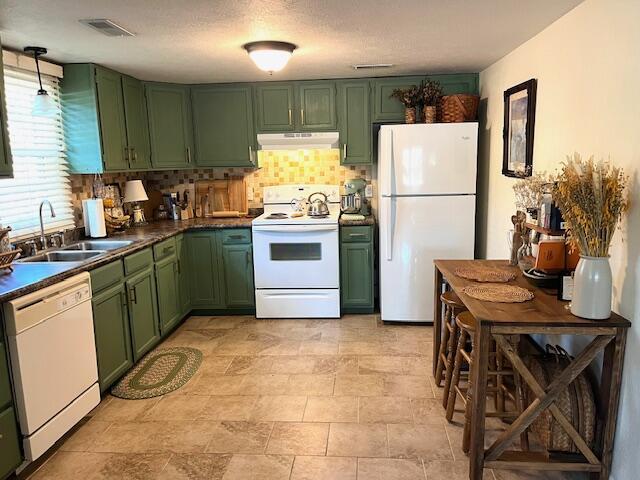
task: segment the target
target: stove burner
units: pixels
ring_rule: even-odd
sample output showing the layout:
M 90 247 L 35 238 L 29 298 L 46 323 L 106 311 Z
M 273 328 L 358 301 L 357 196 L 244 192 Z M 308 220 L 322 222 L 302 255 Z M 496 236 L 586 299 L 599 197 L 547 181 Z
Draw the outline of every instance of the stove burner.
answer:
M 288 218 L 288 214 L 279 212 L 274 212 L 276 213 L 271 213 L 270 215 L 265 218 L 269 219 L 283 219 Z

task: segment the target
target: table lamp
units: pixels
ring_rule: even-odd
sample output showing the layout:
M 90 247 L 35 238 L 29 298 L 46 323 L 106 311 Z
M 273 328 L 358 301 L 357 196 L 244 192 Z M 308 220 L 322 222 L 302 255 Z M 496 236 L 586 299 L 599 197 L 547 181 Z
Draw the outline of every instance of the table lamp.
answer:
M 123 203 L 133 203 L 133 225 L 141 225 L 146 224 L 144 213 L 139 202 L 147 201 L 148 197 L 141 180 L 130 180 L 125 183 L 125 189 Z

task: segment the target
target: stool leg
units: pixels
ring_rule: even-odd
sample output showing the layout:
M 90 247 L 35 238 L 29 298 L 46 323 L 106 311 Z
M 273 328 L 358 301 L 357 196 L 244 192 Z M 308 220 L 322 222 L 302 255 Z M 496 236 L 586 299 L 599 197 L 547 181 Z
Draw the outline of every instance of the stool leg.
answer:
M 460 331 L 455 321 L 452 323 L 453 331 L 449 338 L 449 343 L 447 347 L 447 358 L 445 374 L 445 380 L 442 400 L 443 408 L 447 409 L 447 405 L 450 389 L 451 391 L 451 384 L 453 372 L 454 360 L 456 353 L 456 346 L 459 340 Z
M 451 422 L 455 408 L 456 398 L 456 391 L 454 387 L 458 385 L 460 377 L 460 373 L 463 360 L 462 352 L 465 346 L 467 338 L 467 332 L 461 329 L 459 337 L 458 346 L 456 350 L 455 360 L 451 382 L 446 403 L 446 417 L 447 421 Z
M 494 407 L 495 410 L 498 411 L 498 395 L 497 391 L 499 375 L 489 375 L 488 382 L 493 389 L 494 390 L 491 395 L 493 399 Z M 496 343 L 492 339 L 491 341 L 489 361 L 489 369 L 494 372 L 497 372 L 497 354 L 495 354 L 497 347 Z
M 474 368 L 475 360 L 475 351 L 474 344 L 475 336 L 471 335 L 471 349 L 469 367 L 469 372 L 466 395 L 465 418 L 463 433 L 463 442 L 462 449 L 465 454 L 468 454 L 470 447 L 470 428 L 471 426 L 473 385 L 472 380 L 473 376 L 472 372 Z
M 440 345 L 437 362 L 436 374 L 435 381 L 437 386 L 439 387 L 441 383 L 443 374 L 444 367 L 444 363 L 443 358 L 447 354 L 446 350 L 448 343 L 450 335 L 450 325 L 452 317 L 452 308 L 448 305 L 446 305 L 445 310 L 444 326 L 444 330 L 442 334 L 442 339 Z

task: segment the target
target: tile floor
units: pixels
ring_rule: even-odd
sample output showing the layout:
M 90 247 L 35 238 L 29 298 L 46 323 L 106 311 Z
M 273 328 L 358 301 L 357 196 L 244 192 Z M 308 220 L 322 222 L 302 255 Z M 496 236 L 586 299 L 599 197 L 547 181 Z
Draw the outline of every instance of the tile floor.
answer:
M 107 396 L 91 415 L 33 475 L 31 479 L 96 479 L 351 480 L 467 480 L 467 460 L 461 450 L 461 423 L 447 424 L 440 402 L 440 393 L 431 380 L 432 333 L 430 327 L 383 325 L 376 315 L 350 315 L 338 320 L 257 320 L 253 317 L 190 317 L 164 344 L 191 346 L 203 351 L 205 358 L 198 372 L 184 387 L 163 397 L 144 400 L 124 400 Z M 554 474 L 486 471 L 486 480 L 519 480 L 575 478 Z M 487 432 L 489 437 L 498 433 L 500 426 Z

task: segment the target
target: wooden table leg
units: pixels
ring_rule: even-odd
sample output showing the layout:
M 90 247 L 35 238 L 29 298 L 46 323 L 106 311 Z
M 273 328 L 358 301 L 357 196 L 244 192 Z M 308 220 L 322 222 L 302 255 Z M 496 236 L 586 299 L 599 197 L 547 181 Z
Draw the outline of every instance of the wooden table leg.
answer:
M 603 428 L 602 437 L 597 446 L 597 451 L 600 456 L 602 468 L 600 474 L 593 474 L 591 478 L 602 480 L 608 480 L 610 475 L 612 462 L 613 448 L 619 403 L 626 343 L 627 329 L 617 328 L 615 339 L 605 348 L 603 362 L 603 373 L 600 385 L 600 410 L 602 414 Z
M 443 282 L 443 276 L 438 267 L 435 267 L 434 292 L 434 309 L 433 332 L 433 357 L 432 374 L 435 378 L 442 333 L 442 303 L 440 298 Z
M 486 397 L 491 332 L 489 327 L 478 321 L 475 335 L 475 357 L 476 363 L 472 372 L 473 377 L 472 382 L 474 389 L 471 401 L 471 433 L 469 459 L 470 464 L 469 469 L 469 480 L 482 480 L 483 475 L 485 450 L 484 449 Z

